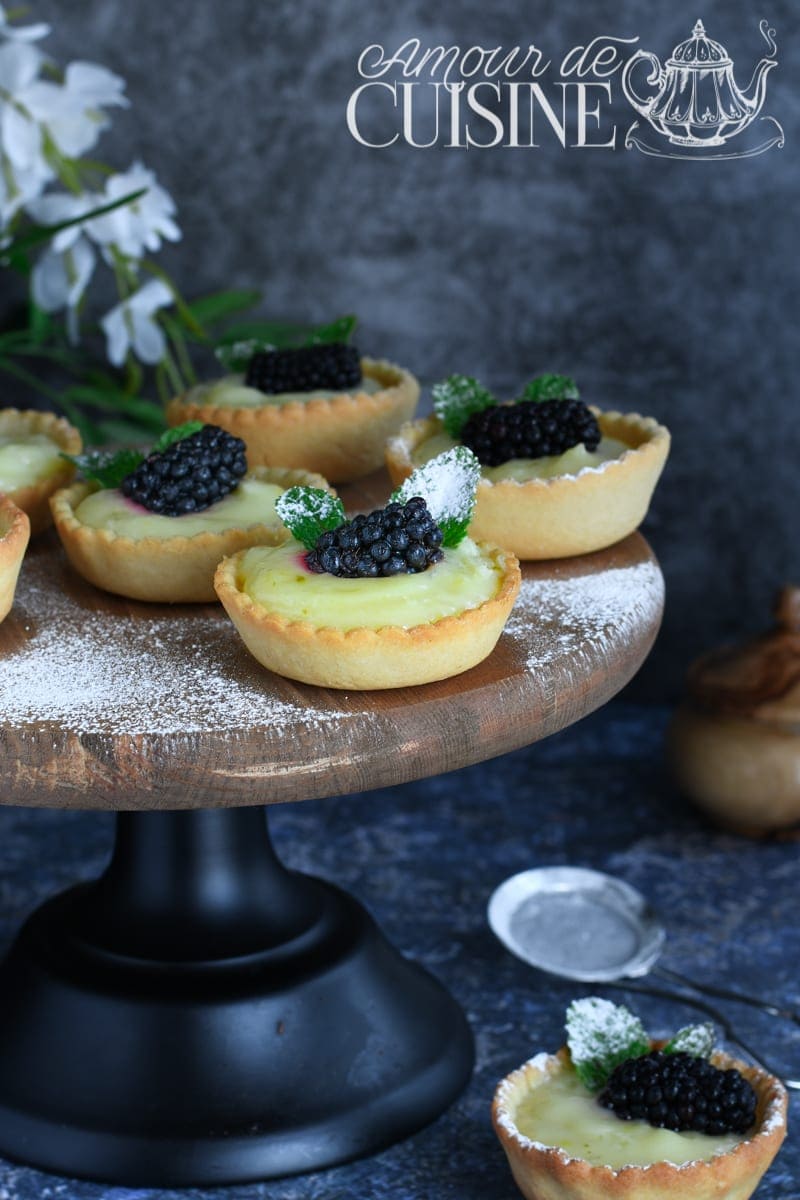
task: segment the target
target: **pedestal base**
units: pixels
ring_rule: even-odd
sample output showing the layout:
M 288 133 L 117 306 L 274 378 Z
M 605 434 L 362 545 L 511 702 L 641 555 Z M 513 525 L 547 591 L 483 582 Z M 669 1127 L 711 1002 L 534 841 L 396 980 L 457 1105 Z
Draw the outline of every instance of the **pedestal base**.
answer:
M 201 813 L 123 814 L 113 862 L 102 879 L 49 901 L 28 920 L 0 971 L 0 1154 L 60 1173 L 130 1185 L 175 1186 L 240 1182 L 317 1169 L 377 1150 L 421 1128 L 447 1107 L 466 1084 L 472 1069 L 472 1038 L 464 1016 L 441 985 L 392 949 L 364 909 L 351 896 L 325 883 L 286 871 L 272 853 L 262 812 L 251 809 Z

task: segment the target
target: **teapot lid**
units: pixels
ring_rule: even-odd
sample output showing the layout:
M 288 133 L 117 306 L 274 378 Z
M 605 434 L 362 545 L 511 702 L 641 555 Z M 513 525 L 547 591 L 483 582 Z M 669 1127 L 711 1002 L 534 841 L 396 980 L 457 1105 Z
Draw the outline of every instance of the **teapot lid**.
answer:
M 667 65 L 693 69 L 713 69 L 719 67 L 731 66 L 732 62 L 724 46 L 707 36 L 702 20 L 698 20 L 693 29 L 691 37 L 674 48 L 672 56 Z
M 688 680 L 691 697 L 703 707 L 717 712 L 773 723 L 797 725 L 800 721 L 800 587 L 788 585 L 780 591 L 775 610 L 776 624 L 769 632 L 746 643 L 735 646 L 722 647 L 700 658 L 690 667 Z

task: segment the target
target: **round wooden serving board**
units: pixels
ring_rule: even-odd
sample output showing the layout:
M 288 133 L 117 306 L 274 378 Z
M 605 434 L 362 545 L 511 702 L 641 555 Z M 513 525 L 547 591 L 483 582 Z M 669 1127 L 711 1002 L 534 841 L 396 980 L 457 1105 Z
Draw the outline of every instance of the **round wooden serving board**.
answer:
M 363 791 L 442 773 L 521 747 L 565 727 L 607 701 L 632 677 L 647 655 L 659 627 L 663 605 L 663 579 L 647 543 L 638 534 L 605 551 L 577 559 L 524 565 L 521 594 L 494 654 L 461 677 L 413 688 L 373 692 L 340 692 L 297 683 L 268 673 L 250 657 L 221 606 L 166 606 L 137 603 L 96 590 L 72 571 L 52 533 L 36 541 L 25 560 L 12 612 L 0 628 L 0 764 L 3 804 L 102 809 L 173 809 L 271 803 Z M 348 512 L 383 502 L 388 487 L 379 476 L 343 493 Z

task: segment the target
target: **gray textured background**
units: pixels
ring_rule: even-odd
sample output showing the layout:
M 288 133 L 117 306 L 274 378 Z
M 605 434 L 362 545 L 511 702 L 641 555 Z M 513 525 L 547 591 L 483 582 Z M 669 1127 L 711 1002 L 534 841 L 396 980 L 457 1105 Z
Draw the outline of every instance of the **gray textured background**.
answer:
M 427 384 L 452 371 L 476 374 L 498 389 L 511 388 L 543 368 L 575 374 L 586 398 L 605 406 L 642 410 L 671 425 L 673 454 L 646 528 L 668 576 L 668 608 L 661 640 L 637 687 L 642 695 L 674 695 L 687 660 L 702 648 L 764 622 L 774 588 L 788 577 L 800 581 L 797 376 L 798 57 L 796 0 L 709 0 L 689 6 L 600 0 L 562 5 L 516 2 L 389 0 L 226 0 L 83 0 L 70 6 L 42 0 L 30 14 L 54 21 L 55 33 L 46 44 L 59 59 L 81 57 L 106 64 L 126 77 L 132 110 L 119 113 L 99 149 L 122 167 L 140 155 L 176 197 L 185 240 L 162 257 L 188 295 L 232 285 L 261 286 L 269 315 L 319 319 L 350 309 L 361 315 L 361 347 L 409 365 Z M 550 137 L 539 150 L 364 149 L 351 139 L 343 118 L 359 52 L 372 41 L 393 47 L 411 35 L 428 43 L 539 44 L 557 61 L 571 45 L 601 34 L 635 36 L 664 59 L 699 17 L 731 53 L 742 88 L 765 49 L 757 24 L 765 16 L 777 30 L 779 67 L 769 77 L 766 107 L 787 131 L 786 149 L 732 162 L 674 162 L 629 152 L 563 150 Z M 622 133 L 635 115 L 622 101 L 617 110 Z

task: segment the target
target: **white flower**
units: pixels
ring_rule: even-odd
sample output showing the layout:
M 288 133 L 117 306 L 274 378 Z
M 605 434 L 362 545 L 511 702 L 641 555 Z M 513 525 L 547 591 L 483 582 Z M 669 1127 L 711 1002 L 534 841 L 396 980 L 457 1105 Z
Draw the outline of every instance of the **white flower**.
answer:
M 32 91 L 36 87 L 43 56 L 35 47 L 20 42 L 8 42 L 0 46 L 0 142 L 4 154 L 14 170 L 28 171 L 34 168 L 42 155 L 42 131 L 33 116 L 27 102 Z
M 31 283 L 33 299 L 44 311 L 53 312 L 67 308 L 67 328 L 70 339 L 74 342 L 78 339 L 78 307 L 94 270 L 96 259 L 95 250 L 85 235 L 81 225 L 73 225 L 57 233 L 39 259 L 32 272 Z M 41 225 L 53 225 L 80 216 L 98 205 L 96 197 L 88 193 L 78 197 L 66 194 L 55 194 L 43 197 L 27 205 L 27 212 Z
M 130 297 L 110 310 L 100 322 L 107 338 L 107 352 L 110 362 L 116 366 L 122 366 L 130 349 L 142 362 L 152 365 L 158 363 L 165 355 L 166 343 L 164 333 L 153 319 L 153 314 L 158 310 L 172 303 L 174 298 L 171 289 L 161 280 L 153 280 L 142 287 Z
M 53 172 L 43 158 L 37 159 L 29 169 L 14 168 L 5 154 L 0 151 L 0 229 L 11 220 L 19 209 L 39 196 L 46 185 L 53 177 Z
M 91 63 L 76 62 L 67 66 L 63 84 L 39 80 L 32 84 L 21 99 L 25 107 L 38 122 L 46 128 L 60 152 L 69 157 L 79 157 L 94 146 L 100 134 L 110 123 L 101 107 L 111 105 L 125 106 L 129 103 L 123 94 L 125 84 L 123 79 L 105 68 Z
M 26 41 L 37 40 L 46 36 L 50 31 L 50 26 L 45 23 L 39 23 L 28 26 L 15 26 L 9 25 L 7 16 L 4 7 L 0 4 L 0 36 L 13 40 Z
M 169 193 L 157 183 L 155 175 L 138 161 L 126 172 L 114 175 L 107 181 L 103 195 L 97 199 L 102 203 L 110 203 L 134 192 L 145 189 L 145 194 L 135 201 L 89 222 L 89 232 L 96 241 L 107 246 L 115 246 L 122 254 L 135 259 L 141 258 L 145 251 L 159 251 L 163 239 L 178 241 L 182 234 L 172 218 L 177 209 Z

